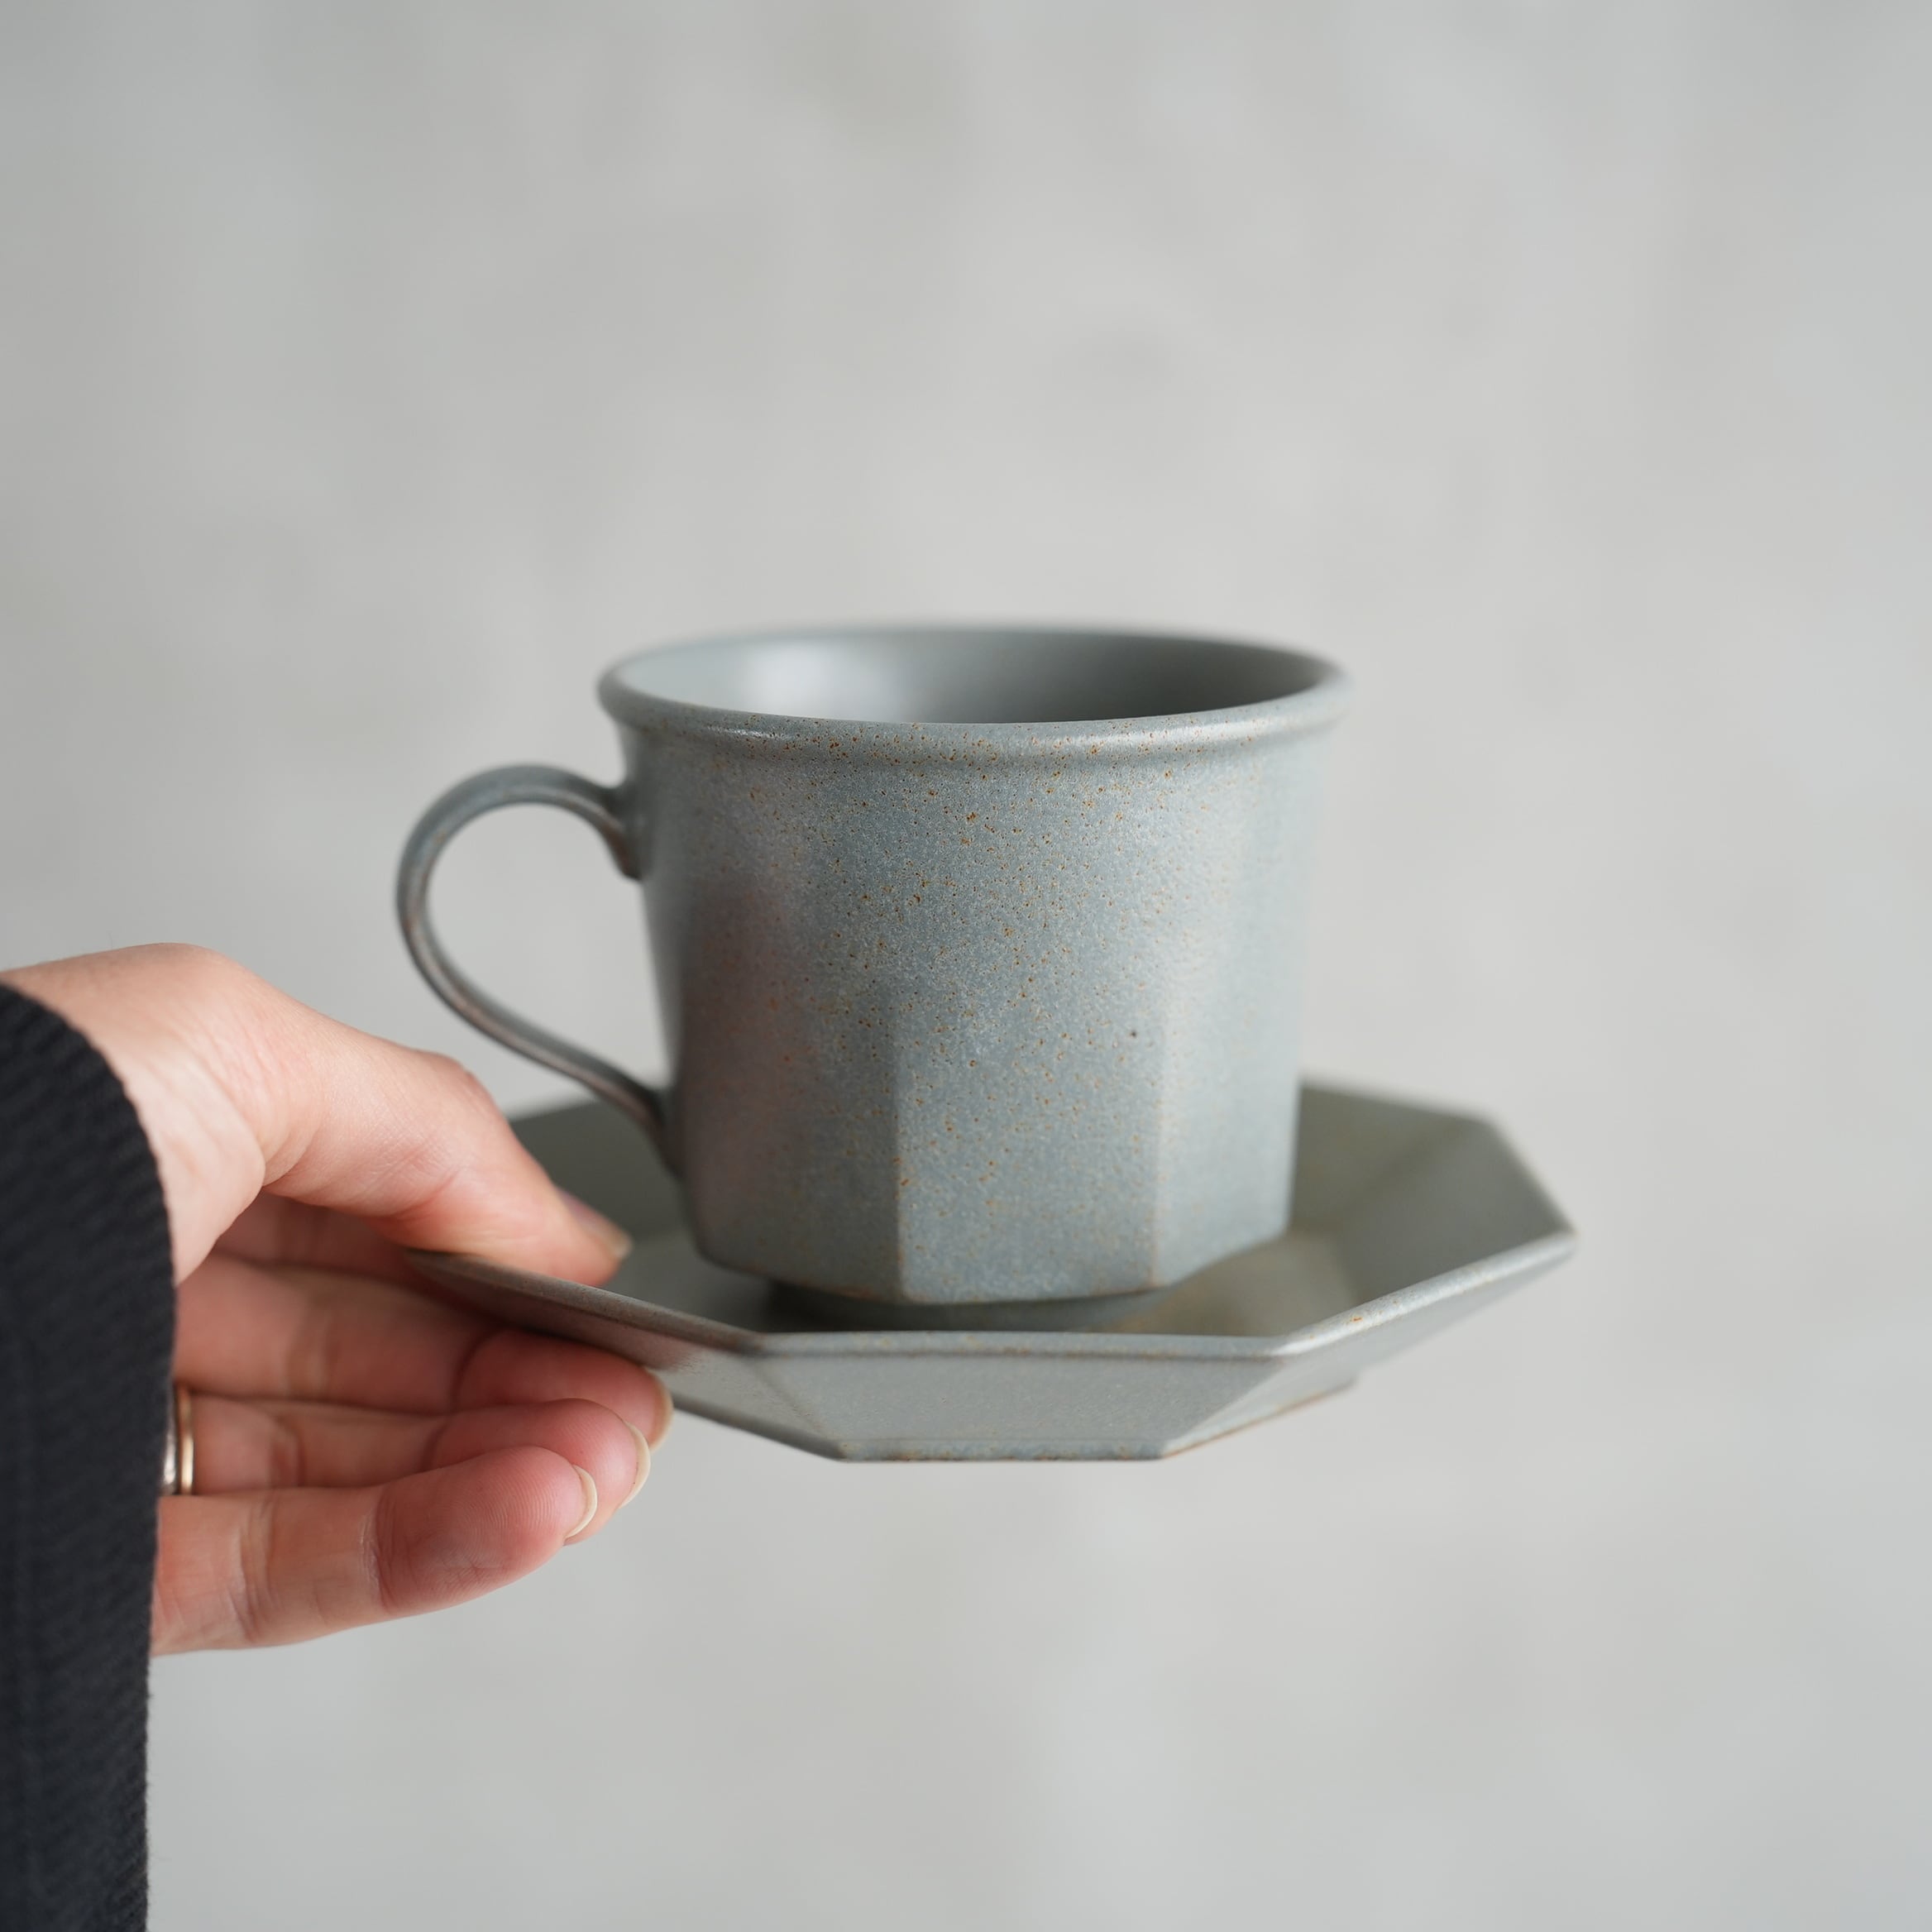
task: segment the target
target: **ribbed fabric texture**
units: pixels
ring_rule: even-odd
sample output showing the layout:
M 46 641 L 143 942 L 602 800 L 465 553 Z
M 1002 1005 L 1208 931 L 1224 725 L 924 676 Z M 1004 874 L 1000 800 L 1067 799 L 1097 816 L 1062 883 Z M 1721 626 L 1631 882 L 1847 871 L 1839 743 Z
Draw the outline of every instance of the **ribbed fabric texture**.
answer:
M 135 1112 L 108 1064 L 80 1035 L 36 1002 L 0 986 L 0 1929 L 11 1932 L 84 1932 L 144 1926 L 146 1915 L 146 1800 L 148 1660 L 159 1475 L 165 1441 L 175 1312 L 168 1226 L 155 1162 Z

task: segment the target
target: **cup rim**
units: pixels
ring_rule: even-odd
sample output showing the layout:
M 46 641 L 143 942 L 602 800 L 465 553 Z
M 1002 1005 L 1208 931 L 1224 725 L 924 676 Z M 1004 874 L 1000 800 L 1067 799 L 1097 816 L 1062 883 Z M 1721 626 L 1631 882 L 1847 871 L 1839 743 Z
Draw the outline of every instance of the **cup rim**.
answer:
M 1114 625 L 993 621 L 919 621 L 770 626 L 677 638 L 631 653 L 609 667 L 598 681 L 599 701 L 615 722 L 638 729 L 669 723 L 693 732 L 742 740 L 778 740 L 793 748 L 853 753 L 871 741 L 903 753 L 908 735 L 958 745 L 962 739 L 1004 755 L 1170 743 L 1179 736 L 1195 744 L 1313 733 L 1330 727 L 1343 715 L 1352 693 L 1352 680 L 1333 662 L 1301 649 L 1255 638 Z M 913 721 L 757 712 L 704 705 L 647 691 L 629 680 L 634 668 L 663 655 L 728 644 L 871 638 L 1118 641 L 1265 652 L 1290 660 L 1307 676 L 1302 688 L 1279 696 L 1227 707 L 1169 714 L 1033 722 Z

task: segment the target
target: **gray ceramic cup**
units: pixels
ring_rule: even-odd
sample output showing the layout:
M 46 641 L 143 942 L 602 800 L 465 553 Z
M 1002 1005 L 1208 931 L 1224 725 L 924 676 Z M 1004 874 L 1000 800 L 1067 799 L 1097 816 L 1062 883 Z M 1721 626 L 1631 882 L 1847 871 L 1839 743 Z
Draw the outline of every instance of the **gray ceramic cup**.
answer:
M 1157 1289 L 1284 1230 L 1298 1102 L 1297 1016 L 1312 840 L 1324 742 L 1346 698 L 1342 675 L 1315 658 L 1249 643 L 1090 631 L 913 627 L 743 635 L 650 650 L 614 666 L 599 688 L 621 740 L 627 776 L 611 787 L 546 766 L 507 767 L 462 782 L 431 806 L 408 840 L 397 890 L 406 942 L 432 988 L 485 1034 L 583 1084 L 634 1118 L 684 1184 L 696 1244 L 714 1261 L 782 1281 L 885 1303 L 946 1304 L 1071 1299 Z M 554 804 L 591 822 L 625 875 L 641 880 L 673 1078 L 661 1092 L 503 1008 L 451 964 L 428 922 L 428 888 L 438 856 L 470 819 L 509 804 Z

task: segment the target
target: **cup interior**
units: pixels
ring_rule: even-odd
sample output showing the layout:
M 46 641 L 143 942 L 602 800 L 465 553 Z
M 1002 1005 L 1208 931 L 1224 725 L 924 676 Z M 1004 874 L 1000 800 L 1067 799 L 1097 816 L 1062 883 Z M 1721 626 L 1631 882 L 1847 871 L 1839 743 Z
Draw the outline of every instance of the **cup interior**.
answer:
M 1257 644 L 1174 636 L 1061 630 L 923 628 L 730 637 L 648 651 L 617 665 L 607 680 L 610 692 L 723 710 L 881 724 L 987 724 L 1113 721 L 1218 711 L 1294 698 L 1339 682 L 1338 674 L 1320 659 Z

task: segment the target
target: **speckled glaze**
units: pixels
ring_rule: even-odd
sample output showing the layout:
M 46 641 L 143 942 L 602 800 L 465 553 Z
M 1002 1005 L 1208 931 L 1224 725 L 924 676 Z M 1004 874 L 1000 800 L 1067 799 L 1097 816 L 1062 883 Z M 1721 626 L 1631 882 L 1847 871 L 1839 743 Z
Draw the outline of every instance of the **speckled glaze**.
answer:
M 726 1267 L 851 1295 L 924 1304 L 1078 1298 L 1165 1286 L 1286 1227 L 1296 1112 L 1298 984 L 1321 750 L 1345 696 L 1341 676 L 1316 659 L 1255 645 L 1130 634 L 921 628 L 729 638 L 639 654 L 606 674 L 600 696 L 620 730 L 627 777 L 609 790 L 542 767 L 483 774 L 439 800 L 413 834 L 398 889 L 405 935 L 432 985 L 484 1030 L 627 1107 L 683 1180 L 697 1246 Z M 425 916 L 429 872 L 449 835 L 477 813 L 513 802 L 555 802 L 589 819 L 643 888 L 675 1078 L 662 1096 L 495 1006 L 443 958 Z

